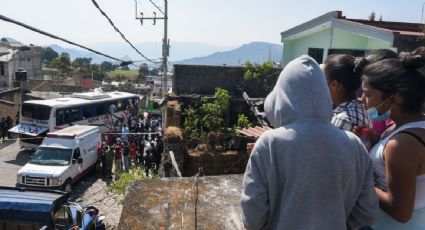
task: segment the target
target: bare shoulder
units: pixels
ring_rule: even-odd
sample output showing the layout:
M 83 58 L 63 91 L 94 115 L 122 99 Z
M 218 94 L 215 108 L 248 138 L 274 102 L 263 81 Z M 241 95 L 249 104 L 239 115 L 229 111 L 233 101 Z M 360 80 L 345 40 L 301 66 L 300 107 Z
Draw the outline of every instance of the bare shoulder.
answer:
M 391 138 L 386 145 L 384 150 L 385 158 L 391 159 L 397 162 L 406 164 L 412 167 L 417 167 L 425 162 L 425 145 L 414 136 L 410 134 L 404 133 L 398 133 Z M 414 128 L 405 130 L 412 133 L 425 142 L 425 129 Z

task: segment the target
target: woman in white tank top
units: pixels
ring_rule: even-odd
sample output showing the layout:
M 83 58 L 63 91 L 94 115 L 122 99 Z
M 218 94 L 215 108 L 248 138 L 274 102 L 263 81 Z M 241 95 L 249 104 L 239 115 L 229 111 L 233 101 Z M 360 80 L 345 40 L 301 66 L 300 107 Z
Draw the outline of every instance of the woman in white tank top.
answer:
M 412 230 L 425 229 L 425 117 L 421 111 L 425 98 L 425 77 L 415 70 L 425 64 L 425 58 L 420 55 L 407 54 L 399 59 L 388 59 L 367 66 L 363 73 L 363 80 L 362 84 L 363 94 L 362 99 L 368 110 L 369 118 L 373 120 L 383 120 L 390 118 L 395 121 L 396 125 L 389 133 L 384 134 L 382 139 L 370 150 L 375 170 L 375 187 L 380 203 L 381 213 L 373 229 L 379 230 L 384 229 L 407 229 Z

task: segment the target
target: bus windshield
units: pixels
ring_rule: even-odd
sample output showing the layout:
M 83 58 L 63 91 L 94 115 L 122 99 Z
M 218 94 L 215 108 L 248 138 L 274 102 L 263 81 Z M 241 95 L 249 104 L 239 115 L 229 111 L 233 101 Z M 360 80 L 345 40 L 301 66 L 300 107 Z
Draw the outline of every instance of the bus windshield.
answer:
M 71 159 L 72 151 L 71 149 L 52 148 L 48 147 L 41 147 L 37 149 L 37 150 L 30 161 L 30 163 L 34 164 L 45 165 L 56 165 L 60 166 L 69 164 Z
M 22 106 L 22 116 L 26 118 L 40 120 L 49 120 L 50 116 L 51 107 L 50 107 L 43 105 L 32 104 L 24 103 Z

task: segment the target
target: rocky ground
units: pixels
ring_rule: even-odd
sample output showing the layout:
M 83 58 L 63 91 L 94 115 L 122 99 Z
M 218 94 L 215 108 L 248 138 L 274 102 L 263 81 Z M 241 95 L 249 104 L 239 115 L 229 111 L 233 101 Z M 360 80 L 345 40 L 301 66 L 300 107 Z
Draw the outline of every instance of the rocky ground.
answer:
M 106 216 L 104 221 L 107 225 L 107 229 L 117 229 L 118 224 L 120 219 L 122 208 L 122 203 L 124 196 L 109 192 L 107 192 L 107 187 L 112 180 L 103 180 L 100 174 L 94 173 L 90 173 L 75 185 L 71 194 L 71 201 L 75 201 L 84 207 L 90 206 L 94 206 L 99 209 L 99 216 Z

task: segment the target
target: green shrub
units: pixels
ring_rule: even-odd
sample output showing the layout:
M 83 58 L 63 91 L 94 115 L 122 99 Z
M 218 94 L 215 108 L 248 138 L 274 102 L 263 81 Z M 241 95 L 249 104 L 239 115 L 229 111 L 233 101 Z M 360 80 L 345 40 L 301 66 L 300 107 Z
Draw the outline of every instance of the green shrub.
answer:
M 129 172 L 122 172 L 116 175 L 116 180 L 113 181 L 108 188 L 108 192 L 118 193 L 121 194 L 125 194 L 127 190 L 129 183 L 138 180 L 146 179 L 146 177 L 144 173 L 140 167 L 136 167 L 134 168 L 129 170 Z
M 238 116 L 237 123 L 236 127 L 240 129 L 251 127 L 252 125 L 249 120 L 248 117 L 243 114 L 239 114 Z

